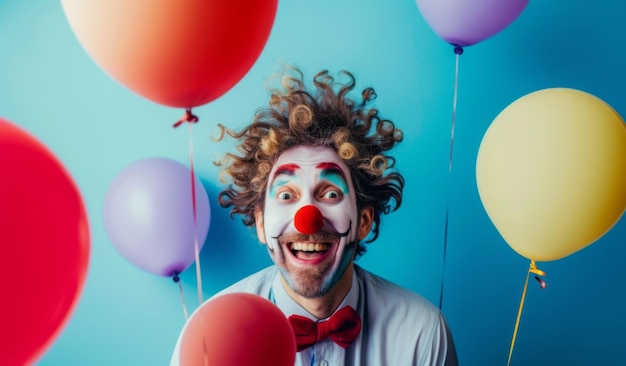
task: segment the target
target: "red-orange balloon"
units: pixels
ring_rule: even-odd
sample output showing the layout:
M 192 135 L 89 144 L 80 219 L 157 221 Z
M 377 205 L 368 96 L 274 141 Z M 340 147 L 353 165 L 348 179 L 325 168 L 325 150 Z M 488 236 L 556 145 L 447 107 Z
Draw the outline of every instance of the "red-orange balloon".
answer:
M 275 305 L 263 297 L 246 293 L 231 293 L 211 299 L 198 308 L 190 318 L 183 331 L 180 346 L 180 365 L 189 366 L 219 365 L 224 366 L 260 365 L 294 366 L 296 351 L 296 340 L 292 329 L 287 319 Z
M 3 274 L 0 307 L 0 364 L 7 366 L 21 366 L 32 363 L 39 358 L 63 328 L 77 302 L 85 280 L 90 253 L 88 220 L 81 196 L 73 180 L 57 158 L 40 142 L 22 129 L 0 118 L 0 268 Z
M 157 103 L 174 107 L 195 107 L 209 102 L 219 97 L 240 81 L 256 61 L 264 47 L 272 28 L 279 0 L 230 1 L 221 0 L 61 0 L 63 9 L 73 31 L 84 48 L 96 63 L 116 80 L 138 94 Z

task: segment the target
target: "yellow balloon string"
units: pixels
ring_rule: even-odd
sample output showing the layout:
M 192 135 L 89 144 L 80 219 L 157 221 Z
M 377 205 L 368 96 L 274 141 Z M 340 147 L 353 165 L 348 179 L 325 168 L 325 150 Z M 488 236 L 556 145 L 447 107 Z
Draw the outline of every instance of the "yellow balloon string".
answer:
M 545 276 L 545 272 L 537 268 L 535 260 L 531 260 L 529 268 L 526 277 L 523 289 L 522 294 L 515 325 L 512 339 L 511 343 L 508 357 L 507 366 L 511 365 L 510 364 L 513 351 L 516 340 L 518 330 L 524 304 L 527 290 L 529 277 L 531 273 L 542 276 Z

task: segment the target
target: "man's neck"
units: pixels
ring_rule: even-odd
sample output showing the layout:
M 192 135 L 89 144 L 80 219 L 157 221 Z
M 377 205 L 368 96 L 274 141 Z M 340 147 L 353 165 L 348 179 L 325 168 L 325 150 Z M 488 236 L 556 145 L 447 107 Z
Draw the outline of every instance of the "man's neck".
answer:
M 352 285 L 353 271 L 353 263 L 350 263 L 342 276 L 337 283 L 328 293 L 321 297 L 313 298 L 307 298 L 296 293 L 291 289 L 282 276 L 281 277 L 281 284 L 289 296 L 302 307 L 318 319 L 323 319 L 329 317 L 339 306 L 348 293 Z

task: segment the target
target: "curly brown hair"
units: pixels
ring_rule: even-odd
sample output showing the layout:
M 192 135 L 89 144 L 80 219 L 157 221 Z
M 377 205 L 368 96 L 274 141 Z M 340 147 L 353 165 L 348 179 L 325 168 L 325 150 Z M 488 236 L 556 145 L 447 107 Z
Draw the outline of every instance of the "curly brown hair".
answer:
M 394 169 L 395 159 L 385 154 L 403 139 L 402 132 L 390 120 L 380 118 L 378 109 L 367 107 L 377 96 L 373 88 L 365 88 L 362 92 L 362 101 L 358 104 L 347 96 L 356 86 L 354 75 L 347 71 L 340 71 L 338 75 L 347 78 L 346 82 L 337 81 L 326 69 L 316 74 L 313 79 L 314 91 L 306 90 L 302 72 L 297 67 L 289 67 L 283 74 L 280 88 L 270 89 L 271 95 L 268 107 L 257 110 L 252 123 L 237 132 L 219 125 L 221 133 L 219 141 L 227 134 L 241 142 L 237 149 L 240 154 L 227 153 L 224 159 L 216 164 L 223 167 L 220 178 L 230 177 L 230 185 L 218 195 L 218 203 L 225 208 L 231 207 L 230 216 L 241 213 L 243 223 L 248 226 L 255 225 L 255 211 L 263 208 L 269 172 L 280 154 L 289 148 L 300 145 L 325 146 L 332 147 L 349 168 L 355 187 L 358 209 L 371 206 L 374 212 L 370 239 L 366 243 L 373 242 L 379 235 L 381 215 L 397 210 L 401 206 L 404 177 Z M 366 251 L 364 245 L 360 242 L 355 255 L 360 256 Z

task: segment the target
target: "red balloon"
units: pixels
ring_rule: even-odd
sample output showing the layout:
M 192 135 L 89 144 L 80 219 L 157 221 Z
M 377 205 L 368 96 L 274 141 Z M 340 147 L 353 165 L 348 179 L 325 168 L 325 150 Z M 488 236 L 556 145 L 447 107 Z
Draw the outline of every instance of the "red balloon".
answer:
M 271 302 L 261 296 L 245 293 L 231 293 L 211 299 L 198 308 L 189 319 L 183 331 L 180 346 L 180 365 L 189 366 L 219 365 L 224 366 L 259 365 L 294 366 L 296 352 L 296 339 L 290 324 L 282 312 Z
M 39 141 L 20 128 L 0 118 L 0 265 L 3 275 L 0 306 L 0 364 L 8 366 L 20 366 L 32 363 L 39 358 L 60 332 L 76 304 L 85 280 L 90 253 L 88 220 L 81 196 L 73 180 L 56 157 Z
M 63 9 L 74 33 L 86 51 L 97 64 L 116 80 L 138 94 L 157 103 L 169 106 L 189 108 L 207 103 L 221 96 L 242 79 L 256 61 L 264 47 L 273 25 L 279 0 L 230 1 L 226 0 L 62 0 Z

